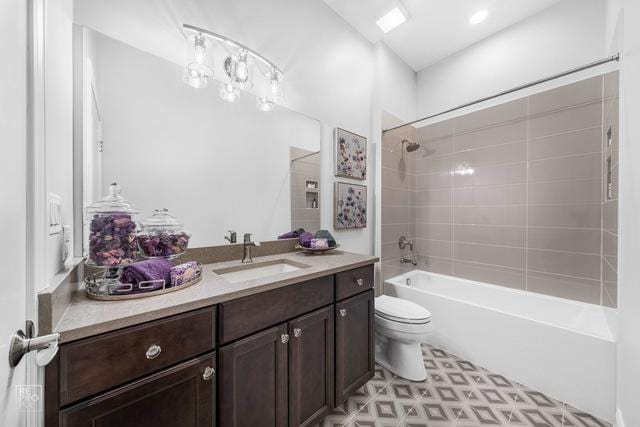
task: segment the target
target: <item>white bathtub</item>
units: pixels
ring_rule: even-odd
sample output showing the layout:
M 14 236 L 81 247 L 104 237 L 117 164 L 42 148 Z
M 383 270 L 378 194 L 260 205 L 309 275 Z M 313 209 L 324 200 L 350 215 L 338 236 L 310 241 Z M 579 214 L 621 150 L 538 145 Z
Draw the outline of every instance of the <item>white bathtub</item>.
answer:
M 517 290 L 418 270 L 385 281 L 384 293 L 418 303 L 431 311 L 434 330 L 429 343 L 580 409 L 609 421 L 614 420 L 615 404 L 615 380 L 616 358 L 615 330 L 616 311 L 610 308 Z

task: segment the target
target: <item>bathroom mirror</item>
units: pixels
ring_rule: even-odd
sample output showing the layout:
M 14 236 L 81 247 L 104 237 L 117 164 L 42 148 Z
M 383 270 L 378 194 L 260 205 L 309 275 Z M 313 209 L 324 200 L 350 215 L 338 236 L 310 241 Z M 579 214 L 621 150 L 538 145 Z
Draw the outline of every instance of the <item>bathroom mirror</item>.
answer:
M 275 240 L 277 235 L 295 228 L 320 228 L 320 158 L 321 122 L 281 106 L 269 112 L 257 110 L 255 97 L 246 92 L 234 103 L 223 101 L 218 94 L 218 81 L 212 81 L 205 89 L 195 89 L 184 84 L 182 79 L 183 67 L 93 30 L 77 26 L 76 31 L 75 69 L 76 193 L 82 193 L 82 207 L 105 196 L 110 183 L 117 182 L 122 188 L 123 197 L 141 211 L 139 218 L 150 216 L 155 209 L 166 208 L 192 234 L 190 248 L 224 244 L 228 230 L 236 231 L 240 242 L 244 233 L 253 233 L 253 240 Z

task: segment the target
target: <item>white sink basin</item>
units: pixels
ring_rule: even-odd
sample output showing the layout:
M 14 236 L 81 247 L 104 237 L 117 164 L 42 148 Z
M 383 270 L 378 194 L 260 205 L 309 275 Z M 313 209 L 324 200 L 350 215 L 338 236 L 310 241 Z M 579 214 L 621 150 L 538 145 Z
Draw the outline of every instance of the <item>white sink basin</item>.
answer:
M 276 261 L 263 262 L 214 270 L 214 272 L 232 283 L 268 277 L 300 270 L 309 266 L 291 262 L 287 260 L 274 260 Z

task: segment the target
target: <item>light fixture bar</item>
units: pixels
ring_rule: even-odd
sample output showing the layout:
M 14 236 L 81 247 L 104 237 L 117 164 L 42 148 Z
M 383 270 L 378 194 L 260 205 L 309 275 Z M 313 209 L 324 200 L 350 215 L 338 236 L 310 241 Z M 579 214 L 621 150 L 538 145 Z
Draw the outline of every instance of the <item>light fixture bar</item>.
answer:
M 281 75 L 284 73 L 272 62 L 260 54 L 248 47 L 236 41 L 224 36 L 205 29 L 188 24 L 183 24 L 183 29 L 186 31 L 198 33 L 203 35 L 228 44 L 236 48 L 245 50 L 253 57 L 261 62 Z

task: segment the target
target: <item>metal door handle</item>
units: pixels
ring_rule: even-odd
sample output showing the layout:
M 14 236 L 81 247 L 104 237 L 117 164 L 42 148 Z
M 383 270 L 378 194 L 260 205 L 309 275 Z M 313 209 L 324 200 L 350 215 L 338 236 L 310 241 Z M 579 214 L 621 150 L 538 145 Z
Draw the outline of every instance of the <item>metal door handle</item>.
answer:
M 289 340 L 289 335 L 287 334 L 281 334 L 281 342 L 283 343 L 287 343 Z
M 205 381 L 207 381 L 211 379 L 215 374 L 215 370 L 211 367 L 207 366 L 204 371 L 202 377 Z
M 302 330 L 299 328 L 294 328 L 294 336 L 297 338 L 301 336 L 302 334 Z
M 146 352 L 146 358 L 149 359 L 154 359 L 159 356 L 162 350 L 160 346 L 155 344 L 150 346 Z
M 32 323 L 29 321 L 27 324 L 27 334 L 22 330 L 18 330 L 11 338 L 9 353 L 9 364 L 11 368 L 16 367 L 19 363 L 24 355 L 32 351 L 37 351 L 36 358 L 36 364 L 39 366 L 46 366 L 53 358 L 57 352 L 58 346 L 59 334 L 55 333 L 38 337 L 32 337 L 33 331 Z
M 342 317 L 346 317 L 347 313 L 347 310 L 345 309 L 341 309 L 340 308 L 339 313 Z

